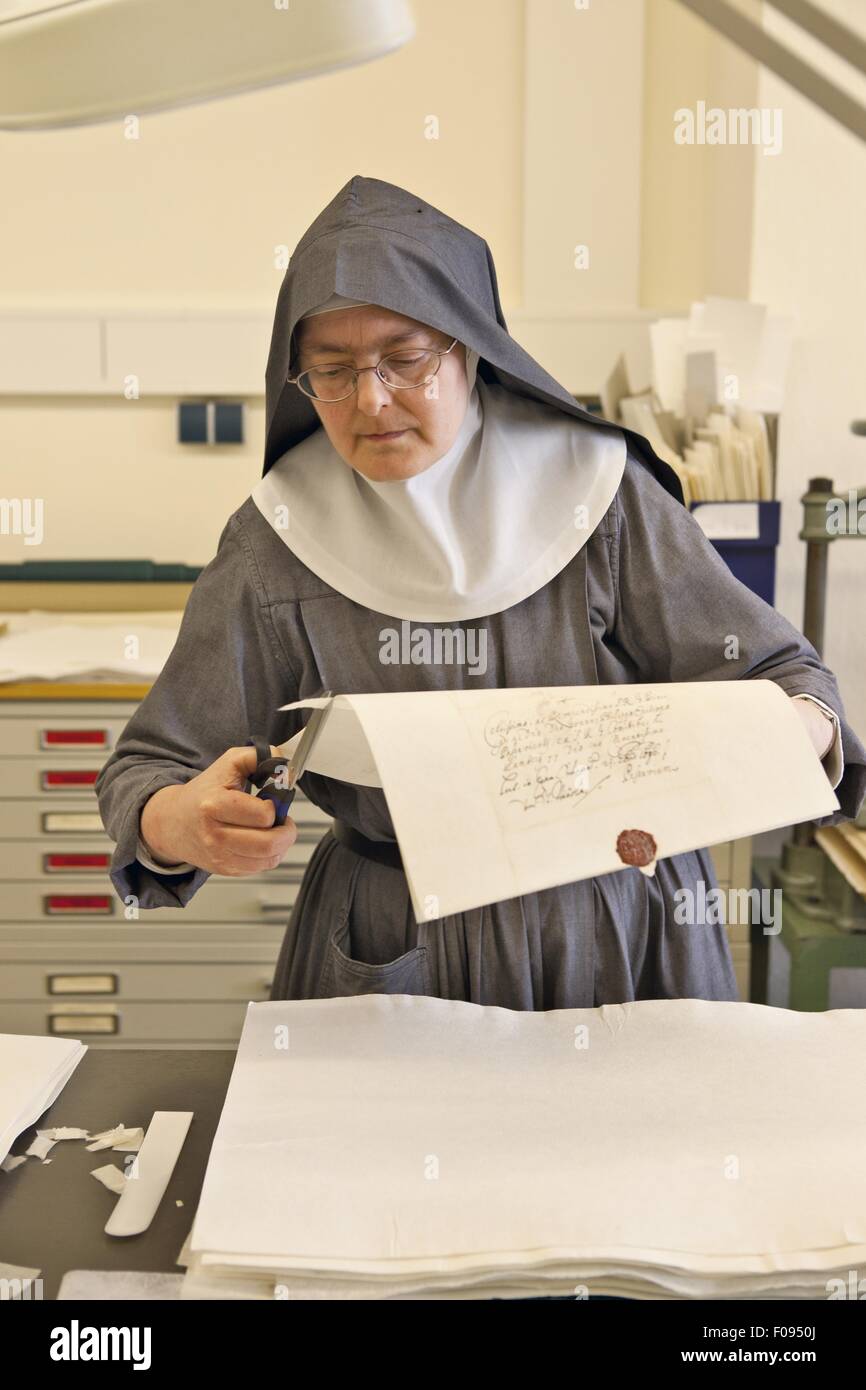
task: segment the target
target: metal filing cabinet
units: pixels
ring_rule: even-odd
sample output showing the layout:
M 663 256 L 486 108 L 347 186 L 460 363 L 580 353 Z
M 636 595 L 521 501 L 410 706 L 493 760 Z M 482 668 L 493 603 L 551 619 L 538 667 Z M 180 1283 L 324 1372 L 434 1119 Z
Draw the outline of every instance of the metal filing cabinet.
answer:
M 226 1047 L 238 1041 L 248 1000 L 268 999 L 273 968 L 306 863 L 331 820 L 298 792 L 292 812 L 300 833 L 280 868 L 263 877 L 235 878 L 212 875 L 186 907 L 151 909 L 130 920 L 107 875 L 113 846 L 103 830 L 93 789 L 96 775 L 136 707 L 136 701 L 0 699 L 0 1031 L 75 1036 L 96 1047 Z M 711 847 L 720 888 L 750 886 L 750 839 Z M 727 927 L 741 998 L 749 999 L 749 927 L 744 923 Z
M 242 879 L 212 875 L 186 907 L 149 909 L 131 921 L 107 874 L 113 847 L 102 826 L 93 789 L 95 778 L 137 705 L 136 699 L 4 699 L 0 699 L 0 1031 L 75 1036 L 96 1047 L 226 1047 L 238 1041 L 248 1000 L 268 999 L 273 968 L 306 863 L 331 820 L 298 792 L 292 812 L 300 833 L 280 868 L 263 876 Z

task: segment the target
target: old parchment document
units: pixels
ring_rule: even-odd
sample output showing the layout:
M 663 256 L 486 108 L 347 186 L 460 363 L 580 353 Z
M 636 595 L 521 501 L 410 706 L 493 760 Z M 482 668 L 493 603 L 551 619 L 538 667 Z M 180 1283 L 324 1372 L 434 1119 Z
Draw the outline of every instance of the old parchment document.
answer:
M 768 679 L 617 686 L 522 688 L 338 695 L 314 747 L 308 769 L 346 782 L 383 787 L 403 859 L 417 920 L 427 920 L 634 865 L 652 873 L 655 859 L 832 813 L 840 806 L 789 696 Z M 281 708 L 317 707 L 328 701 L 308 698 Z M 300 734 L 282 747 L 291 752 Z

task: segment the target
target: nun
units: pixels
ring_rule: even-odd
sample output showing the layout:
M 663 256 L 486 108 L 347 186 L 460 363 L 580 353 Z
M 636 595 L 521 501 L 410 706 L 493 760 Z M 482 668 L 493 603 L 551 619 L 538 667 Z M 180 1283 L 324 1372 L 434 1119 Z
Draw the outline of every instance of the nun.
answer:
M 820 825 L 855 817 L 866 793 L 866 750 L 848 725 L 835 676 L 791 623 L 734 578 L 685 507 L 678 477 L 641 435 L 589 413 L 508 334 L 488 243 L 421 198 L 387 182 L 355 175 L 336 195 L 299 240 L 279 293 L 266 374 L 266 435 L 263 478 L 226 523 L 215 555 L 193 586 L 173 652 L 100 772 L 96 788 L 103 824 L 116 845 L 109 872 L 117 892 L 146 908 L 185 906 L 212 872 L 237 877 L 275 869 L 298 833 L 293 821 L 274 827 L 272 807 L 244 791 L 256 758 L 247 738 L 263 733 L 274 751 L 304 725 L 307 711 L 279 711 L 284 704 L 320 694 L 765 678 L 794 700 L 841 806 Z M 725 927 L 716 920 L 683 923 L 677 904 L 718 887 L 710 854 L 704 848 L 660 859 L 651 875 L 635 867 L 417 923 L 383 791 L 307 772 L 299 786 L 335 822 L 312 852 L 282 942 L 270 997 L 294 999 L 377 993 L 424 994 L 522 1010 L 583 1007 L 652 998 L 739 999 Z

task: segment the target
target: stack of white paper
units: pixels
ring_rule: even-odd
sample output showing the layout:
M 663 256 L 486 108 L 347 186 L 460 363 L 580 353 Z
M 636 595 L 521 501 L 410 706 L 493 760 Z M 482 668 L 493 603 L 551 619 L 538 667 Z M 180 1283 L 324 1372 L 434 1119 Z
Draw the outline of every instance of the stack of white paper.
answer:
M 136 622 L 134 616 L 128 623 L 102 627 L 69 623 L 18 631 L 0 636 L 0 682 L 41 679 L 54 680 L 71 677 L 81 680 L 151 680 L 160 673 L 177 639 L 177 628 Z
M 687 1000 L 642 1001 L 593 1009 L 522 1012 L 421 996 L 371 996 L 250 1004 L 188 1247 L 189 1261 L 182 1298 L 469 1298 L 534 1294 L 605 1293 L 647 1298 L 842 1298 L 866 1270 L 866 1011 L 802 1013 L 749 1004 Z
M 40 1036 L 0 1034 L 0 1163 L 6 1158 L 16 1138 L 36 1120 L 56 1099 L 88 1048 L 78 1040 Z

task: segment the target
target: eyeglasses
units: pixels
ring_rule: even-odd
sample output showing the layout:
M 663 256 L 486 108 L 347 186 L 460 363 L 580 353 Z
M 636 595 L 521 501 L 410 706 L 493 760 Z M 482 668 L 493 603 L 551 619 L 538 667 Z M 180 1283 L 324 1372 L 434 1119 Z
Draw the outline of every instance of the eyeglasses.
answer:
M 404 350 L 386 355 L 373 367 L 357 369 L 339 364 L 322 364 L 293 377 L 288 375 L 287 381 L 298 386 L 304 394 L 314 399 L 331 403 L 346 398 L 356 391 L 360 372 L 373 370 L 384 384 L 392 389 L 413 389 L 429 383 L 440 370 L 442 357 L 451 352 L 458 341 L 455 337 L 447 349 Z

